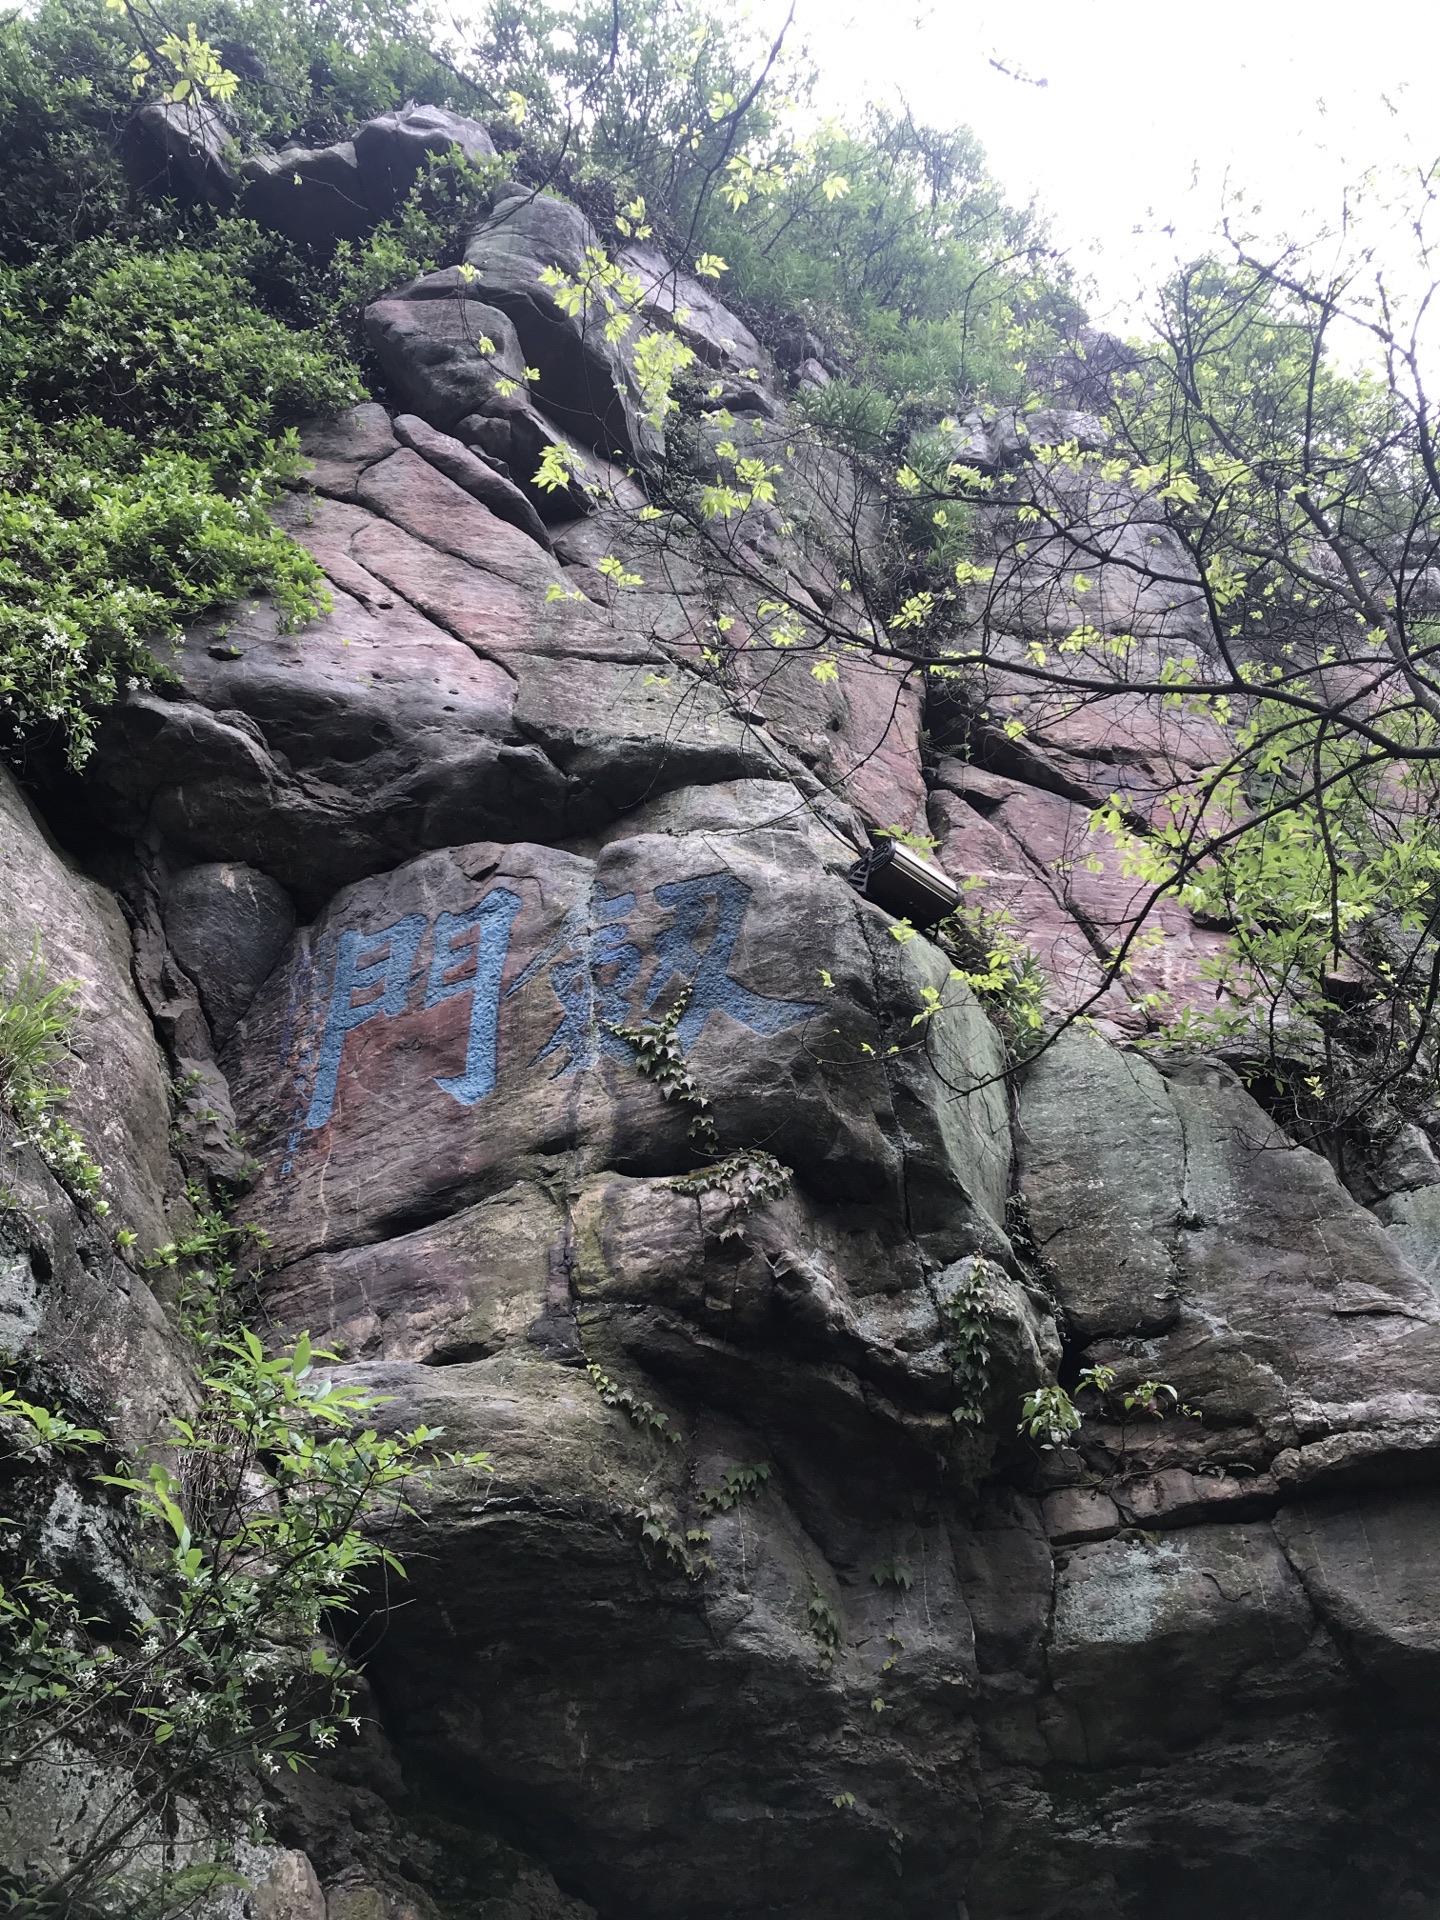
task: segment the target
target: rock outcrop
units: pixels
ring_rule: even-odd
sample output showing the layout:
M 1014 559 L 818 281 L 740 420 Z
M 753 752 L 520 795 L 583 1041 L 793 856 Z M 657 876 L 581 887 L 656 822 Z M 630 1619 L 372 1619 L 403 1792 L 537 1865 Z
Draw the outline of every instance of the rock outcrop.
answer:
M 401 1541 L 412 1577 L 370 1661 L 378 1731 L 281 1824 L 287 1846 L 253 1912 L 297 1920 L 622 1920 L 1124 1920 L 1156 1910 L 1197 1920 L 1440 1914 L 1432 1690 L 1440 1690 L 1440 1167 L 1419 1135 L 1372 1211 L 1281 1131 L 1225 1066 L 1134 1051 L 1149 993 L 1183 1003 L 1222 934 L 1167 908 L 1166 941 L 1022 1074 L 946 955 L 846 884 L 871 831 L 931 825 L 942 865 L 1005 907 L 1038 956 L 1052 1012 L 1086 1001 L 1140 901 L 1088 814 L 1207 762 L 1202 731 L 1138 697 L 1104 721 L 1029 705 L 1024 743 L 933 707 L 901 672 L 857 658 L 829 685 L 746 653 L 744 604 L 717 630 L 700 554 L 642 519 L 636 466 L 656 450 L 625 348 L 546 292 L 544 267 L 575 272 L 592 237 L 575 208 L 520 193 L 499 198 L 456 269 L 395 291 L 367 319 L 391 395 L 310 431 L 311 481 L 278 514 L 326 571 L 334 610 L 288 636 L 263 603 L 186 634 L 170 683 L 117 706 L 63 830 L 126 903 L 61 857 L 11 785 L 0 792 L 2 924 L 85 984 L 72 1116 L 105 1164 L 117 1211 L 153 1246 L 180 1201 L 164 1082 L 184 1066 L 226 1102 L 253 1168 L 237 1171 L 217 1138 L 179 1146 L 249 1184 L 241 1210 L 269 1235 L 263 1298 L 276 1338 L 307 1329 L 410 1425 L 492 1453 L 494 1483 L 442 1476 Z M 4 1344 L 53 1340 L 127 1422 L 185 1388 L 146 1287 L 22 1155 L 47 1244 L 5 1253 Z M 332 191 L 366 220 L 448 127 L 412 108 L 331 151 L 248 168 L 247 203 L 296 233 Z M 648 246 L 629 265 L 708 367 L 749 394 L 757 448 L 786 432 L 775 370 L 743 325 Z M 1041 1450 L 1016 1437 L 1020 1395 L 1100 1364 L 1172 1385 L 1186 1410 L 1159 1421 L 1087 1420 L 1077 1444 Z M 848 482 L 814 455 L 788 529 L 751 515 L 740 534 L 789 566 L 798 592 L 835 595 L 803 531 Z M 713 1132 L 698 1152 L 690 1103 L 638 1072 L 629 1029 L 670 1016 Z M 1101 430 L 1084 415 L 958 428 L 983 465 Z M 761 1152 L 790 1171 L 754 1205 L 709 1166 Z M 557 502 L 531 484 L 540 451 L 578 446 L 586 483 Z M 1169 603 L 1136 629 L 1163 648 L 1188 616 Z M 1098 617 L 1136 625 L 1122 595 Z

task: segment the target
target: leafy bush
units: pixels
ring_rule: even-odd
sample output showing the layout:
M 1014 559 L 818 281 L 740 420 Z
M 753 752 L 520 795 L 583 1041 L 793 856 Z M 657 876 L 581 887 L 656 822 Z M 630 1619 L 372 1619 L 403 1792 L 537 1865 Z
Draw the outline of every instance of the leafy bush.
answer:
M 689 263 L 703 254 L 730 263 L 725 285 L 774 333 L 799 317 L 844 350 L 865 383 L 888 399 L 948 406 L 981 388 L 1011 397 L 1025 389 L 1028 363 L 1078 311 L 1033 212 L 1009 208 L 986 172 L 983 152 L 968 130 L 925 128 L 907 115 L 872 109 L 857 127 L 829 123 L 818 134 L 800 135 L 781 104 L 807 100 L 815 78 L 809 62 L 707 0 L 597 0 L 556 7 L 539 0 L 493 0 L 469 70 L 510 103 L 523 171 L 540 182 L 560 181 L 600 217 L 638 191 L 654 214 L 659 235 Z
M 58 739 L 73 766 L 82 765 L 93 745 L 95 718 L 125 684 L 142 685 L 158 671 L 152 647 L 178 636 L 187 619 L 260 589 L 272 592 L 288 622 L 297 623 L 321 605 L 321 575 L 311 559 L 268 521 L 266 504 L 277 463 L 249 475 L 235 496 L 219 492 L 207 462 L 179 452 L 141 455 L 133 471 L 95 465 L 96 448 L 116 448 L 100 423 L 81 420 L 49 436 L 14 416 L 0 427 L 0 747 L 17 755 L 30 743 Z M 132 443 L 116 449 L 127 465 L 136 453 Z
M 212 44 L 237 82 L 224 107 L 241 149 L 298 138 L 319 143 L 338 137 L 355 121 L 400 107 L 410 98 L 471 107 L 485 92 L 432 52 L 436 23 L 404 0 L 203 0 L 170 17 L 144 0 L 115 7 L 102 0 L 41 0 L 33 9 L 0 20 L 0 151 L 6 155 L 6 193 L 0 205 L 0 259 L 19 263 L 102 236 L 113 242 L 175 240 L 186 231 L 188 217 L 173 207 L 158 214 L 127 177 L 125 127 L 136 101 L 134 58 L 140 53 L 152 62 L 141 92 L 157 93 L 169 70 L 158 48 L 168 32 L 183 36 L 192 20 L 201 40 Z
M 194 1414 L 171 1422 L 166 1459 L 92 1477 L 121 1495 L 136 1537 L 138 1583 L 120 1618 L 96 1619 L 34 1564 L 20 1567 L 0 1589 L 0 1776 L 17 1774 L 60 1741 L 96 1747 L 115 1761 L 112 1787 L 97 1786 L 81 1852 L 43 1894 L 77 1901 L 105 1886 L 125 1901 L 158 1892 L 133 1883 L 163 1815 L 180 1797 L 201 1805 L 216 1836 L 241 1831 L 259 1809 L 254 1776 L 297 1767 L 338 1738 L 359 1673 L 334 1637 L 358 1607 L 374 1569 L 404 1577 L 385 1531 L 439 1464 L 473 1474 L 488 1470 L 485 1455 L 435 1455 L 436 1429 L 384 1436 L 372 1422 L 382 1401 L 357 1386 L 336 1382 L 316 1365 L 330 1359 L 303 1336 L 291 1351 L 268 1356 L 254 1332 L 201 1330 L 203 1380 Z M 0 1393 L 0 1455 L 56 1457 L 98 1444 L 103 1437 L 7 1390 Z
M 822 388 L 801 387 L 792 400 L 796 412 L 811 423 L 825 439 L 855 456 L 875 456 L 885 449 L 900 430 L 903 414 L 893 397 L 869 382 L 839 379 Z
M 867 383 L 891 398 L 943 408 L 981 389 L 1006 398 L 1025 390 L 1029 359 L 1054 343 L 1056 323 L 1076 311 L 1033 214 L 1009 208 L 985 172 L 983 152 L 966 129 L 936 130 L 877 108 L 855 129 L 833 124 L 804 141 L 781 139 L 762 152 L 731 155 L 706 214 L 702 237 L 731 263 L 736 284 L 749 301 L 807 316 L 843 348 Z
M 755 79 L 766 71 L 771 42 L 736 9 L 723 10 L 704 0 L 585 0 L 555 6 L 546 0 L 490 0 L 467 67 L 511 118 L 523 158 L 537 174 L 623 201 L 638 193 L 665 212 L 677 233 L 692 229 L 710 182 L 729 154 L 772 136 L 781 95 L 802 96 L 810 83 L 805 65 L 783 53 L 769 70 L 769 84 L 756 89 Z
M 176 638 L 188 620 L 254 591 L 269 591 L 293 624 L 322 605 L 319 568 L 267 519 L 267 501 L 298 459 L 290 424 L 301 416 L 350 404 L 361 392 L 351 370 L 321 343 L 293 332 L 254 306 L 222 253 L 171 248 L 156 254 L 132 252 L 101 266 L 98 249 L 86 246 L 62 263 L 0 270 L 0 299 L 7 323 L 0 347 L 0 747 L 16 755 L 29 743 L 55 738 L 78 767 L 91 750 L 95 717 L 126 683 L 143 684 L 157 672 L 153 648 Z
M 363 317 L 365 305 L 416 275 L 458 262 L 463 250 L 463 240 L 505 173 L 502 159 L 468 160 L 454 147 L 448 153 L 430 155 L 402 205 L 364 240 L 341 243 L 323 268 L 309 262 L 294 263 L 312 284 L 316 314 L 344 348 L 364 358 Z
M 11 1102 L 28 1087 L 53 1088 L 56 1068 L 68 1057 L 68 1038 L 73 1015 L 75 983 L 67 980 L 49 986 L 37 934 L 27 959 L 16 968 L 14 982 L 0 1000 L 0 1101 Z
M 350 405 L 363 396 L 354 375 L 322 342 L 292 330 L 259 309 L 234 269 L 237 251 L 258 234 L 247 223 L 233 222 L 228 248 L 172 246 L 158 252 L 78 247 L 62 264 L 9 273 L 1 284 L 17 330 L 4 348 L 3 374 L 8 392 L 46 422 L 87 416 L 133 436 L 138 448 L 182 449 L 209 463 L 217 479 L 234 481 L 269 460 L 276 434 L 308 415 Z M 118 441 L 105 446 L 111 464 L 128 464 Z
M 116 132 L 129 106 L 128 53 L 99 0 L 41 6 L 32 18 L 15 11 L 0 21 L 0 151 L 6 156 L 6 191 L 0 206 L 0 259 L 23 262 L 45 248 L 60 248 L 105 232 L 124 232 L 132 219 L 131 198 L 116 147 Z

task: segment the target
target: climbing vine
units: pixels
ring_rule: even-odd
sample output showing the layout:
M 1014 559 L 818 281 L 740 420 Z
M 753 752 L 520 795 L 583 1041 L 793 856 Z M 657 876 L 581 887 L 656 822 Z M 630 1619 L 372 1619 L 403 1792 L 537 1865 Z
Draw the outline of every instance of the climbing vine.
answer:
M 636 1070 L 658 1086 L 664 1098 L 690 1109 L 689 1137 L 704 1147 L 718 1149 L 719 1141 L 710 1109 L 711 1104 L 688 1062 L 677 1032 L 690 997 L 688 986 L 660 1020 L 629 1024 L 611 1023 L 610 1030 L 634 1048 Z
M 668 1416 L 627 1388 L 611 1379 L 596 1363 L 588 1362 L 586 1366 L 587 1375 L 603 1403 L 622 1412 L 637 1429 L 673 1444 L 680 1444 L 681 1437 L 671 1426 Z
M 978 1425 L 983 1417 L 984 1402 L 989 1383 L 991 1280 L 999 1271 L 989 1261 L 975 1259 L 964 1263 L 964 1274 L 955 1290 L 943 1301 L 941 1310 L 948 1327 L 952 1375 L 959 1397 L 951 1418 L 959 1425 Z
M 688 1174 L 673 1177 L 668 1184 L 676 1191 L 692 1195 L 718 1194 L 726 1204 L 726 1215 L 717 1235 L 721 1241 L 741 1237 L 741 1221 L 763 1205 L 784 1195 L 793 1181 L 792 1171 L 772 1155 L 760 1148 L 738 1149 L 717 1162 Z

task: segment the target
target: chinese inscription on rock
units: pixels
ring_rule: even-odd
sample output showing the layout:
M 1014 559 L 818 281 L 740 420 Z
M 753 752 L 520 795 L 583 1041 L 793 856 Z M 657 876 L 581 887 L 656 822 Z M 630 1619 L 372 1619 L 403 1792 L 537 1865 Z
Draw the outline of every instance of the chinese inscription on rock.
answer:
M 373 932 L 350 928 L 340 931 L 303 1129 L 322 1129 L 333 1115 L 346 1037 L 370 1021 L 395 1017 L 409 1010 L 422 983 L 425 1009 L 462 995 L 469 998 L 467 1041 L 462 1070 L 435 1083 L 462 1106 L 473 1106 L 494 1090 L 498 1069 L 501 1003 L 544 976 L 560 1009 L 558 1024 L 528 1065 L 555 1059 L 557 1078 L 596 1066 L 602 1054 L 628 1061 L 633 1051 L 614 1029 L 635 1020 L 634 996 L 647 956 L 630 928 L 637 895 L 597 888 L 594 900 L 572 910 L 554 936 L 504 988 L 502 983 L 521 896 L 498 884 L 466 911 L 435 916 L 428 968 L 416 967 L 430 918 L 414 913 Z M 714 1012 L 722 1011 L 753 1033 L 770 1036 L 800 1024 L 817 1011 L 816 1004 L 760 995 L 729 971 L 753 890 L 726 870 L 663 884 L 655 889 L 654 900 L 670 917 L 653 938 L 654 964 L 639 1012 L 652 1013 L 678 979 L 689 991 L 676 1036 L 688 1051 Z

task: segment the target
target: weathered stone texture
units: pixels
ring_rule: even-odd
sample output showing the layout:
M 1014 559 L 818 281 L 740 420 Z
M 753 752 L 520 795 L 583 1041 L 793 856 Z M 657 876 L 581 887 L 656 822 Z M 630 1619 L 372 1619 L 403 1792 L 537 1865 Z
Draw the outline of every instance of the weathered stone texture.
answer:
M 657 432 L 639 400 L 631 351 L 589 310 L 566 314 L 541 272 L 577 272 L 592 232 L 576 207 L 503 189 L 454 268 L 395 290 L 368 317 L 388 397 L 306 430 L 310 477 L 277 511 L 330 580 L 334 611 L 287 635 L 264 604 L 188 632 L 165 688 L 129 695 L 107 720 L 78 808 L 154 877 L 137 921 L 137 969 L 167 1048 L 215 1078 L 259 1167 L 243 1207 L 271 1239 L 262 1297 L 276 1339 L 308 1330 L 405 1425 L 441 1424 L 447 1447 L 488 1449 L 494 1475 L 444 1474 L 399 1535 L 411 1576 L 371 1661 L 379 1722 L 310 1801 L 253 1903 L 268 1920 L 955 1920 L 1321 1920 L 1440 1912 L 1431 1805 L 1437 1784 L 1440 1161 L 1417 1128 L 1375 1165 L 1373 1213 L 1280 1130 L 1226 1067 L 1143 1050 L 1151 994 L 1195 1002 L 1223 934 L 1167 907 L 1164 944 L 1112 969 L 1142 901 L 1090 811 L 1115 793 L 1141 814 L 1215 758 L 1214 731 L 1140 699 L 1101 718 L 999 680 L 990 716 L 931 700 L 900 670 L 847 657 L 835 682 L 747 645 L 764 624 L 753 596 L 717 589 L 696 542 L 638 515 Z M 0 916 L 13 960 L 38 926 L 54 971 L 83 980 L 72 1113 L 105 1161 L 120 1214 L 158 1240 L 170 1195 L 165 1065 L 130 982 L 130 934 L 112 897 L 72 869 L 8 782 L 0 786 Z M 0 1228 L 0 1345 L 48 1351 L 135 1432 L 185 1386 L 153 1300 L 26 1160 L 30 1240 Z M 1019 1074 L 947 957 L 845 884 L 870 829 L 928 825 L 943 863 L 1034 947 L 1054 1013 L 1090 1010 Z M 249 166 L 246 201 L 273 223 L 361 230 L 419 160 L 465 124 L 412 107 L 329 149 Z M 1116 552 L 1081 589 L 1075 552 L 1036 553 L 994 589 L 1017 646 L 1088 616 L 1161 652 L 1190 643 L 1188 584 L 1136 599 L 1117 495 L 1086 508 Z M 772 362 L 737 318 L 648 243 L 628 255 L 652 322 L 675 325 L 723 389 L 694 431 L 694 471 L 711 476 L 723 403 L 772 459 L 789 432 Z M 784 569 L 798 609 L 834 603 L 833 531 L 884 532 L 855 474 L 812 448 L 797 457 L 783 506 L 736 516 L 732 553 Z M 1016 1436 L 1021 1396 L 1097 1365 L 1172 1385 L 1184 1406 L 1161 1419 L 1088 1416 L 1074 1445 L 1039 1449 Z M 961 423 L 962 456 L 997 472 L 1039 443 L 1101 444 L 1094 419 L 1066 412 Z M 638 1065 L 629 1029 L 669 1014 L 714 1134 Z M 775 1155 L 790 1177 L 752 1209 L 700 1171 L 740 1148 Z M 533 482 L 545 446 L 583 446 L 586 478 L 550 497 Z M 802 383 L 829 377 L 811 335 L 776 344 Z

